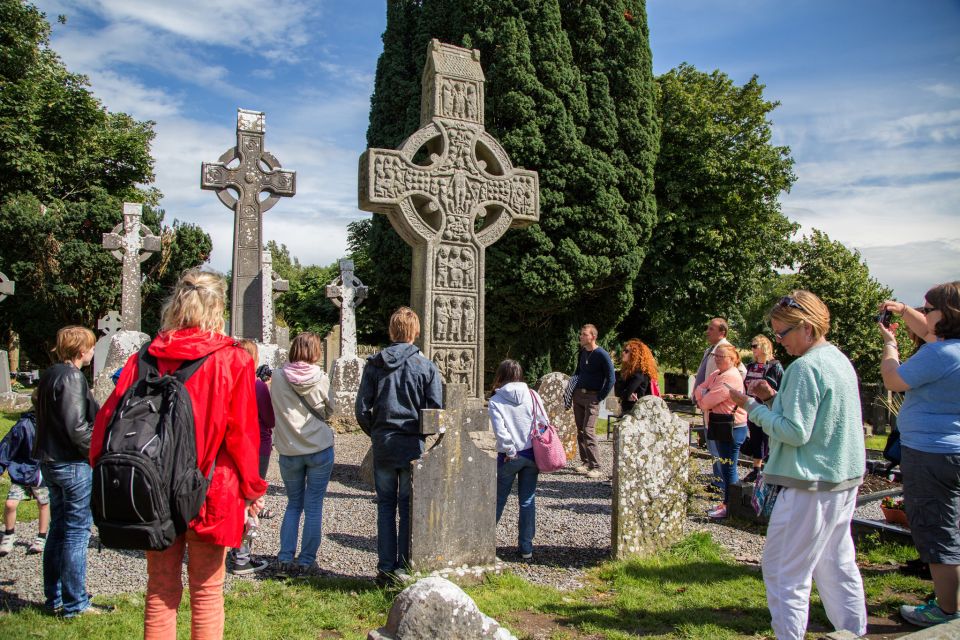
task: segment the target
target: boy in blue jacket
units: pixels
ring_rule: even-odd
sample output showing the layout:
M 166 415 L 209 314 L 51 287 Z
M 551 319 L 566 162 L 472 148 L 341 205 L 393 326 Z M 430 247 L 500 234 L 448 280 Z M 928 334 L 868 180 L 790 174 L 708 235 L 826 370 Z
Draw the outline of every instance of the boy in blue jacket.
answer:
M 0 558 L 12 552 L 16 538 L 15 529 L 17 508 L 21 500 L 28 499 L 31 495 L 37 500 L 39 507 L 39 533 L 27 550 L 28 554 L 40 554 L 44 549 L 50 518 L 49 496 L 47 487 L 42 486 L 38 461 L 31 457 L 36 431 L 35 415 L 32 411 L 23 414 L 0 443 L 0 476 L 5 471 L 10 475 L 11 484 L 5 504 L 4 521 L 4 532 L 0 541 Z

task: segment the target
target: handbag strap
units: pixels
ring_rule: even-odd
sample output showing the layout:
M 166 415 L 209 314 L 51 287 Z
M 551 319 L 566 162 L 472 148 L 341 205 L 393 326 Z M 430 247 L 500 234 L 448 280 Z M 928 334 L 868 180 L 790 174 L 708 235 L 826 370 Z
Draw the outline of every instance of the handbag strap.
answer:
M 537 426 L 538 423 L 537 418 L 538 412 L 544 418 L 544 422 L 549 422 L 544 408 L 540 404 L 534 391 L 528 388 L 532 403 L 532 420 L 531 435 L 536 437 L 540 436 Z

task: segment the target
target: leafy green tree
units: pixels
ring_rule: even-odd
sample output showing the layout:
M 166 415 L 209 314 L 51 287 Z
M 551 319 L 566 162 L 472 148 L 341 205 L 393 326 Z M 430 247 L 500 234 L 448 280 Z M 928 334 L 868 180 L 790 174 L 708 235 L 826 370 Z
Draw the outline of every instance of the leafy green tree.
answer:
M 69 323 L 95 328 L 98 320 L 111 308 L 120 309 L 121 263 L 102 247 L 102 235 L 122 221 L 122 201 L 97 189 L 89 200 L 77 202 L 56 201 L 48 207 L 43 207 L 37 196 L 26 194 L 10 197 L 0 205 L 0 269 L 16 281 L 16 294 L 0 304 L 0 327 L 19 334 L 22 352 L 36 364 L 47 364 L 57 329 Z M 162 228 L 163 211 L 145 206 L 143 221 L 155 231 L 162 231 L 162 250 L 143 263 L 142 329 L 153 334 L 159 326 L 159 313 L 162 302 L 183 270 L 200 264 L 208 258 L 212 245 L 209 236 L 195 225 L 175 223 L 172 228 Z
M 20 0 L 0 0 L 0 201 L 14 193 L 32 193 L 45 203 L 58 199 L 75 201 L 91 197 L 98 188 L 128 200 L 142 200 L 134 185 L 149 183 L 153 178 L 153 161 L 149 153 L 149 144 L 154 135 L 152 122 L 140 122 L 123 113 L 109 113 L 89 91 L 87 77 L 69 72 L 55 52 L 49 48 L 50 24 L 36 7 Z
M 778 198 L 795 180 L 788 148 L 771 144 L 772 125 L 768 117 L 779 103 L 766 100 L 757 77 L 738 87 L 723 72 L 702 73 L 686 63 L 658 78 L 658 109 L 661 120 L 660 153 L 655 167 L 658 222 L 636 283 L 636 309 L 620 332 L 647 338 L 668 356 L 664 363 L 687 370 L 697 366 L 705 342 L 689 343 L 689 336 L 699 333 L 710 317 L 726 316 L 737 330 L 743 327 L 743 307 L 765 280 L 774 276 L 776 267 L 789 264 L 792 256 L 790 237 L 798 227 L 782 215 Z

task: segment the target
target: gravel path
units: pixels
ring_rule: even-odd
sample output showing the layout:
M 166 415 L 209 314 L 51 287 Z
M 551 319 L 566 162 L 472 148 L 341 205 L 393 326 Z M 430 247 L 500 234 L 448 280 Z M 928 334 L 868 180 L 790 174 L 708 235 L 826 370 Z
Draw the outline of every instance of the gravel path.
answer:
M 516 550 L 517 530 L 517 494 L 511 496 L 497 531 L 497 553 L 509 569 L 535 583 L 568 589 L 580 587 L 586 570 L 608 558 L 610 549 L 610 511 L 612 488 L 609 481 L 595 481 L 568 470 L 541 476 L 538 486 L 534 563 L 521 563 Z M 372 492 L 364 489 L 359 482 L 359 465 L 370 441 L 364 434 L 341 434 L 337 437 L 336 462 L 324 505 L 323 540 L 317 560 L 323 574 L 373 579 L 376 561 L 376 512 Z M 17 524 L 18 542 L 13 553 L 0 560 L 0 608 L 43 602 L 40 555 L 26 556 L 27 545 L 36 533 L 36 522 Z M 94 595 L 144 591 L 147 582 L 143 553 L 99 549 L 94 535 L 88 555 L 88 587 Z M 694 498 L 685 532 L 706 531 L 743 563 L 758 564 L 764 536 L 721 523 L 713 523 L 704 515 L 709 503 L 704 497 Z M 279 547 L 279 526 L 286 501 L 275 458 L 268 473 L 267 506 L 277 513 L 276 519 L 262 520 L 259 535 L 253 550 L 254 557 L 273 560 Z M 612 442 L 601 437 L 599 450 L 602 467 L 609 475 L 612 456 Z M 693 478 L 706 478 L 707 460 L 691 457 Z M 251 578 L 228 575 L 227 588 L 237 580 L 262 579 L 270 577 L 269 569 Z M 878 504 L 863 507 L 857 514 L 880 519 Z

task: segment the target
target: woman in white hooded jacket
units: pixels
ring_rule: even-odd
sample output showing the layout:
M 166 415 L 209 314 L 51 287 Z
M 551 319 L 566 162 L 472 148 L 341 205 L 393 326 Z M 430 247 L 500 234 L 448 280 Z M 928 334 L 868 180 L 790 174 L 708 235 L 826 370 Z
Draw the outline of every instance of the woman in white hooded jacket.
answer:
M 538 413 L 543 411 L 542 398 L 523 382 L 523 371 L 518 362 L 509 359 L 503 361 L 497 369 L 493 384 L 494 393 L 489 402 L 488 412 L 497 441 L 498 460 L 497 481 L 497 523 L 499 521 L 516 477 L 517 481 L 519 508 L 518 543 L 521 560 L 532 561 L 533 551 L 532 543 L 535 532 L 535 492 L 539 472 L 534 457 L 531 440 L 534 406 L 536 401 Z
M 271 398 L 275 415 L 273 443 L 279 454 L 279 466 L 288 500 L 280 531 L 280 548 L 277 558 L 280 574 L 312 571 L 321 539 L 323 501 L 334 463 L 334 433 L 326 421 L 332 413 L 329 396 L 329 378 L 317 364 L 322 354 L 322 342 L 316 334 L 304 331 L 295 338 L 289 352 L 289 362 L 273 372 Z M 299 555 L 294 564 L 301 514 L 305 516 Z

